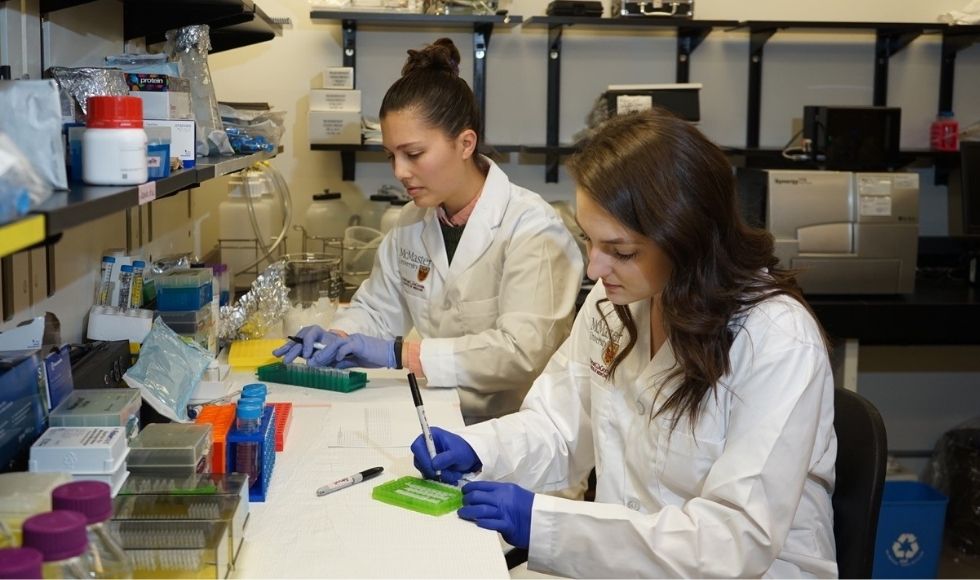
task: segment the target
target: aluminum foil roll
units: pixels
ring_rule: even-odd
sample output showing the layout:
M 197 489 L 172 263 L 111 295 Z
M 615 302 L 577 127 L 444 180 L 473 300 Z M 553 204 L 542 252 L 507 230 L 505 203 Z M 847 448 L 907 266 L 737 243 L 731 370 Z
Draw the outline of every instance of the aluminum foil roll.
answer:
M 262 272 L 251 285 L 251 289 L 238 299 L 235 306 L 221 306 L 218 323 L 218 337 L 222 340 L 256 339 L 264 336 L 273 326 L 281 324 L 283 318 L 290 307 L 289 292 L 285 282 L 285 261 L 279 261 L 271 265 Z
M 55 80 L 62 92 L 68 95 L 82 115 L 77 121 L 84 122 L 87 115 L 87 98 L 91 96 L 124 96 L 129 95 L 129 89 L 124 72 L 118 69 L 106 68 L 82 68 L 50 67 L 47 71 L 48 75 Z

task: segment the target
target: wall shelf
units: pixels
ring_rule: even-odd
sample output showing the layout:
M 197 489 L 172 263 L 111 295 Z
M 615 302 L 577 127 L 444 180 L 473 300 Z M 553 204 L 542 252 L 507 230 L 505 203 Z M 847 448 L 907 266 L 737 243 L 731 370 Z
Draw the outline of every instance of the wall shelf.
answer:
M 48 239 L 55 238 L 64 231 L 129 208 L 139 205 L 139 186 L 92 186 L 80 183 L 71 183 L 69 191 L 57 191 L 43 204 L 33 211 L 43 215 L 46 223 L 45 234 Z M 155 199 L 161 199 L 196 186 L 205 181 L 243 169 L 256 162 L 273 157 L 270 153 L 257 153 L 227 157 L 199 158 L 194 168 L 175 172 L 171 176 L 155 181 L 156 193 Z
M 411 13 L 371 12 L 351 12 L 324 10 L 312 10 L 310 14 L 311 20 L 324 22 L 339 21 L 342 27 L 343 45 L 343 66 L 355 68 L 355 87 L 357 82 L 356 65 L 356 34 L 359 26 L 382 28 L 424 27 L 457 29 L 468 28 L 473 31 L 473 90 L 481 116 L 481 124 L 485 126 L 486 96 L 486 69 L 491 35 L 495 27 L 512 27 L 522 22 L 522 17 L 515 15 L 434 15 Z M 354 181 L 356 156 L 357 151 L 371 151 L 371 149 L 321 149 L 316 145 L 310 145 L 313 150 L 334 150 L 340 152 L 342 163 L 342 180 Z
M 778 31 L 789 29 L 835 30 L 842 31 L 865 30 L 874 31 L 876 38 L 873 105 L 884 107 L 887 103 L 888 67 L 890 58 L 923 33 L 941 33 L 943 42 L 939 92 L 939 110 L 952 110 L 955 59 L 958 52 L 980 41 L 980 26 L 949 25 L 942 23 L 895 23 L 804 21 L 722 21 L 655 18 L 606 18 L 533 16 L 524 24 L 529 28 L 546 27 L 549 35 L 547 49 L 548 69 L 546 134 L 544 147 L 533 147 L 528 149 L 545 154 L 546 182 L 558 182 L 559 157 L 568 153 L 568 146 L 559 143 L 560 83 L 562 34 L 565 27 L 590 30 L 615 29 L 640 33 L 657 29 L 677 29 L 677 39 L 675 80 L 679 83 L 689 82 L 691 54 L 709 33 L 716 28 L 746 32 L 750 35 L 749 46 L 748 94 L 746 120 L 746 151 L 758 150 L 761 119 L 763 57 L 765 44 Z
M 208 24 L 210 28 L 211 54 L 270 40 L 282 34 L 282 27 L 274 21 L 251 0 L 121 0 L 123 5 L 124 39 L 146 38 L 148 43 L 164 41 L 164 33 L 168 30 L 194 24 Z M 45 14 L 89 3 L 95 0 L 40 0 L 40 13 Z
M 352 181 L 355 173 L 354 163 L 355 164 L 357 153 L 380 154 L 384 152 L 383 147 L 379 144 L 311 144 L 310 149 L 316 151 L 332 151 L 341 153 L 342 165 L 342 173 L 344 181 Z M 516 152 L 523 152 L 524 147 L 520 145 L 513 145 L 507 144 L 501 145 L 495 144 L 486 145 L 491 149 L 491 157 L 493 157 L 492 153 L 505 154 Z

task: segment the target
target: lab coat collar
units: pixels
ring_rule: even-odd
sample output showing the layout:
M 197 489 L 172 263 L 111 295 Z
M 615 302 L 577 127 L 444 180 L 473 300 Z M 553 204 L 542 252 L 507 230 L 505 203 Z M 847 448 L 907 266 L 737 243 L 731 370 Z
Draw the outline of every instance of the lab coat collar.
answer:
M 501 225 L 510 197 L 510 181 L 506 174 L 490 159 L 484 158 L 489 164 L 489 170 L 482 191 L 472 214 L 467 222 L 449 270 L 451 277 L 458 277 L 476 262 L 490 246 L 493 240 L 493 232 Z

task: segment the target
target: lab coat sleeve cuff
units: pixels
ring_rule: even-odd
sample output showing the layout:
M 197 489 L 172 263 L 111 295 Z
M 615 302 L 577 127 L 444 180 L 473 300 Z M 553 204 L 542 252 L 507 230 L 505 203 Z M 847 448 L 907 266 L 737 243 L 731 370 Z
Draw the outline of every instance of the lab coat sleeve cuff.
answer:
M 528 569 L 538 571 L 550 571 L 555 569 L 554 555 L 560 553 L 553 544 L 558 535 L 556 527 L 560 518 L 555 517 L 558 510 L 557 502 L 562 499 L 549 495 L 539 493 L 535 495 L 532 511 L 528 558 Z
M 420 353 L 421 365 L 426 378 L 428 387 L 458 387 L 456 364 L 454 353 L 455 339 L 447 338 L 422 339 Z

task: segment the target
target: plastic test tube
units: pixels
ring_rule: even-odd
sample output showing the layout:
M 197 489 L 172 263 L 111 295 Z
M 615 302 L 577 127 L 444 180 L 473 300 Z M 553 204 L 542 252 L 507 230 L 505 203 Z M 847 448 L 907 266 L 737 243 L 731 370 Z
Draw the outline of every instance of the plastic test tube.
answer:
M 260 444 L 254 441 L 235 442 L 234 458 L 235 460 L 234 471 L 248 475 L 249 487 L 259 482 L 261 465 Z M 243 433 L 256 433 L 260 430 L 263 411 L 263 405 L 258 402 L 239 401 L 236 413 L 236 429 Z
M 120 283 L 118 297 L 118 308 L 128 309 L 130 306 L 130 295 L 131 283 L 133 272 L 133 267 L 130 265 L 123 265 L 120 270 L 119 279 Z
M 145 261 L 137 260 L 132 263 L 132 276 L 129 306 L 132 308 L 140 308 L 142 305 L 143 279 L 143 272 L 145 268 Z
M 104 256 L 101 264 L 100 281 L 97 300 L 97 305 L 108 305 L 109 303 L 112 268 L 115 262 L 115 258 L 111 256 Z

